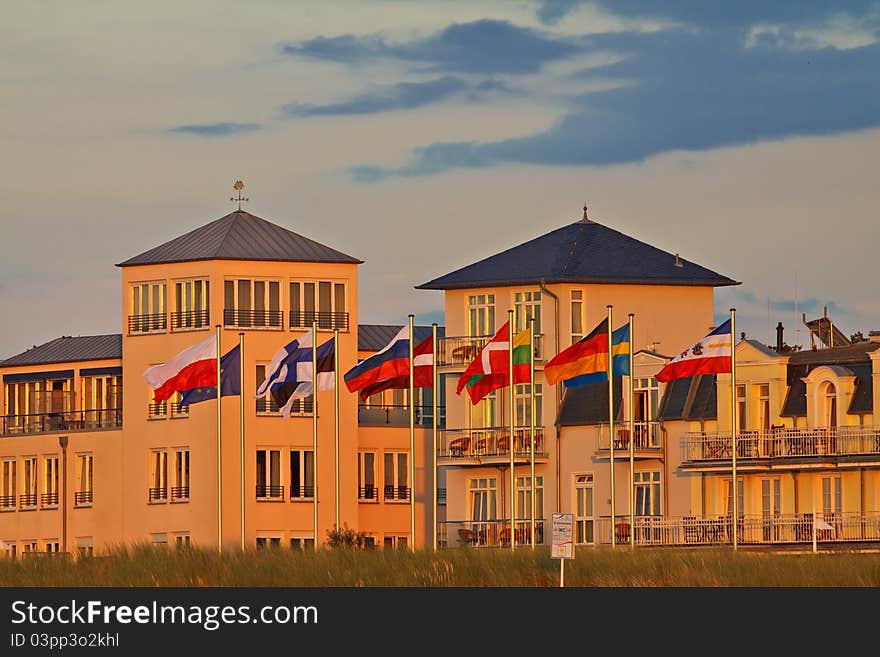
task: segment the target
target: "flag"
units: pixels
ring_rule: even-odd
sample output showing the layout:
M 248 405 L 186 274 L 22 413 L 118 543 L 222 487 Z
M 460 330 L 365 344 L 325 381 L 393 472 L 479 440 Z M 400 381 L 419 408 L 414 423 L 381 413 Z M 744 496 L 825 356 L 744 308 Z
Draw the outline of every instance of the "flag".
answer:
M 629 376 L 629 355 L 630 345 L 629 324 L 627 323 L 612 332 L 612 376 Z M 601 382 L 607 382 L 607 358 L 605 358 L 605 367 L 599 371 L 592 371 L 564 379 L 563 382 L 566 387 L 576 387 Z M 607 354 L 607 330 L 601 334 L 604 340 Z M 575 343 L 570 349 L 579 343 Z
M 495 334 L 466 369 L 459 379 L 456 392 L 460 394 L 465 387 L 473 405 L 492 391 L 509 385 L 510 374 L 509 370 L 510 328 L 507 321 Z M 528 328 L 513 337 L 513 350 L 514 384 L 530 382 L 531 335 Z
M 727 373 L 731 372 L 731 321 L 727 320 L 697 343 L 683 352 L 668 363 L 656 376 L 657 380 L 661 382 L 667 382 L 671 380 L 693 376 L 698 374 Z
M 310 346 L 297 348 L 288 358 L 283 366 L 285 376 L 277 378 L 268 386 L 269 393 L 280 408 L 282 416 L 289 417 L 293 401 L 313 395 L 312 347 Z M 335 384 L 334 377 L 334 339 L 331 338 L 316 348 L 317 376 L 317 386 L 319 391 L 333 389 Z
M 232 396 L 241 394 L 240 349 L 238 344 L 221 358 L 220 364 L 221 368 L 221 396 Z M 216 399 L 217 393 L 216 385 L 196 387 L 182 392 L 181 400 L 177 406 L 181 407 L 212 399 Z
M 153 366 L 144 371 L 143 376 L 154 391 L 154 402 L 164 402 L 176 392 L 181 392 L 200 387 L 215 386 L 217 382 L 216 364 L 217 350 L 216 335 L 212 335 L 182 351 L 166 363 Z
M 365 359 L 346 372 L 344 376 L 345 384 L 350 392 L 360 392 L 361 400 L 366 400 L 369 396 L 387 389 L 409 389 L 409 327 L 405 325 L 383 349 Z M 433 388 L 433 337 L 429 336 L 413 348 L 414 388 Z
M 255 398 L 260 399 L 270 394 L 270 389 L 275 383 L 284 383 L 289 371 L 294 366 L 300 349 L 306 349 L 310 351 L 313 343 L 312 332 L 310 328 L 304 335 L 277 350 L 267 368 L 266 376 L 259 386 L 256 393 Z M 311 354 L 308 359 L 311 360 Z

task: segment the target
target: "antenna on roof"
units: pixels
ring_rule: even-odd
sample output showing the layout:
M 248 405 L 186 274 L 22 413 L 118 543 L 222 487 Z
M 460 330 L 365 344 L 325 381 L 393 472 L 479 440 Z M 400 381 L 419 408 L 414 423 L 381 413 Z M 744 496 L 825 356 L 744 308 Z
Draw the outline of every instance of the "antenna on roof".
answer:
M 250 198 L 242 197 L 242 190 L 244 189 L 245 185 L 242 180 L 236 180 L 233 186 L 233 189 L 238 192 L 237 197 L 230 197 L 230 202 L 238 202 L 238 210 L 241 211 L 241 202 L 248 202 Z

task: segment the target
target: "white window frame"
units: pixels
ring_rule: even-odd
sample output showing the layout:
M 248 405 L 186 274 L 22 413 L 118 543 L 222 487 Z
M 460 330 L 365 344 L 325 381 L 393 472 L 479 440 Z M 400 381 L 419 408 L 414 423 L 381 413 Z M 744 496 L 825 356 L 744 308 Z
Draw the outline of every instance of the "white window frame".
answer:
M 513 292 L 512 305 L 514 312 L 514 334 L 519 333 L 530 327 L 529 322 L 534 317 L 537 321 L 537 325 L 535 329 L 536 334 L 542 334 L 542 295 L 541 290 L 525 290 Z
M 577 544 L 596 544 L 596 517 L 595 513 L 596 507 L 595 486 L 594 476 L 592 472 L 573 473 L 573 481 L 572 496 L 575 525 L 575 534 L 574 539 Z M 590 509 L 586 509 L 588 500 Z
M 284 497 L 283 487 L 284 485 L 284 470 L 282 458 L 283 450 L 278 447 L 270 447 L 257 448 L 255 454 L 255 480 L 257 488 L 257 501 L 269 501 L 284 502 Z M 259 467 L 260 457 L 262 453 L 264 460 L 263 465 L 265 469 L 264 474 L 265 484 L 259 484 L 260 476 Z M 277 454 L 277 480 L 273 476 L 273 470 L 272 455 Z M 280 494 L 274 496 L 272 488 L 279 488 Z M 258 495 L 260 486 L 264 486 L 263 495 Z
M 516 475 L 516 519 L 521 520 L 531 520 L 531 475 Z M 539 521 L 543 519 L 543 512 L 544 494 L 543 496 L 544 477 L 540 474 L 536 474 L 535 479 L 536 483 L 535 487 L 536 499 L 536 517 L 535 519 Z
M 255 545 L 257 549 L 263 549 L 280 548 L 282 543 L 282 537 L 280 533 L 274 532 L 258 532 L 258 533 L 255 539 Z
M 722 512 L 723 515 L 732 515 L 732 500 L 731 496 L 732 486 L 732 478 L 728 477 L 721 480 L 722 490 L 724 505 Z M 740 518 L 745 515 L 745 484 L 743 476 L 737 476 L 737 483 L 738 494 L 737 503 L 737 513 Z
M 768 434 L 772 423 L 771 418 L 770 385 L 768 382 L 755 384 L 756 395 L 758 403 L 758 424 L 755 428 L 763 434 Z M 766 388 L 766 394 L 763 392 Z
M 210 326 L 210 281 L 208 277 L 193 277 L 182 279 L 173 280 L 174 302 L 170 327 L 173 332 L 208 330 Z M 175 326 L 174 315 L 178 315 L 177 322 L 179 326 Z
M 149 469 L 148 504 L 163 504 L 167 502 L 169 497 L 168 482 L 168 448 L 154 448 L 149 450 Z M 155 495 L 151 492 L 155 490 Z
M 57 508 L 59 504 L 60 476 L 60 458 L 58 454 L 44 454 L 41 459 L 42 463 L 41 474 L 42 485 L 40 503 L 41 508 Z M 43 496 L 50 496 L 54 497 L 54 501 L 48 500 L 44 500 Z
M 74 505 L 77 507 L 89 507 L 93 505 L 93 500 L 94 492 L 93 488 L 94 482 L 94 456 L 92 452 L 75 453 L 74 487 L 75 489 Z M 92 493 L 92 501 L 85 500 L 80 502 L 76 502 L 76 493 Z
M 635 515 L 641 517 L 660 517 L 662 513 L 662 473 L 658 470 L 647 470 L 633 472 L 634 486 L 633 496 L 636 506 Z M 650 513 L 645 513 L 646 509 Z
M 825 518 L 832 517 L 840 518 L 842 513 L 843 505 L 843 496 L 842 475 L 821 476 L 821 487 L 822 513 Z
M 466 312 L 468 332 L 468 337 L 491 337 L 495 332 L 496 319 L 495 315 L 496 303 L 496 294 L 483 292 L 466 295 Z
M 163 280 L 134 282 L 130 283 L 130 294 L 129 305 L 131 317 L 137 317 L 154 316 L 152 320 L 142 319 L 137 322 L 137 326 L 130 330 L 129 334 L 165 333 L 167 329 L 167 281 Z M 144 303 L 144 289 L 148 292 L 148 297 Z
M 258 330 L 284 330 L 284 320 L 282 290 L 282 280 L 277 278 L 236 276 L 224 278 L 223 298 L 224 318 L 224 325 L 231 328 L 242 328 Z M 268 313 L 275 312 L 279 313 L 277 321 L 267 314 L 264 321 L 255 315 L 246 322 L 241 322 L 238 313 L 244 311 L 255 313 L 257 304 L 256 288 L 258 283 L 263 284 L 262 311 Z M 249 282 L 249 309 L 242 309 L 240 299 L 240 282 Z M 278 285 L 278 306 L 276 310 L 271 307 L 271 294 L 272 284 Z M 232 308 L 228 308 L 227 284 L 232 282 L 233 296 L 233 303 Z M 226 322 L 225 316 L 227 310 L 234 311 L 233 322 Z
M 530 427 L 531 403 L 531 384 L 515 384 L 515 414 L 516 426 L 525 427 Z M 535 404 L 536 428 L 543 427 L 543 384 L 535 383 Z
M 75 544 L 78 554 L 91 556 L 94 552 L 93 541 L 93 536 L 82 536 L 75 538 Z
M 37 508 L 38 496 L 38 458 L 35 454 L 34 456 L 26 456 L 22 458 L 22 474 L 20 482 L 21 486 L 21 495 L 32 496 L 34 500 L 34 504 L 21 505 L 21 509 L 33 509 Z
M 468 520 L 472 522 L 491 522 L 499 519 L 498 514 L 498 478 L 491 476 L 483 477 L 468 477 Z
M 383 549 L 404 549 L 408 547 L 409 539 L 408 535 L 394 534 L 383 534 Z
M 45 539 L 42 541 L 43 547 L 43 551 L 47 553 L 60 553 L 60 543 L 59 539 L 55 538 L 50 539 Z
M 572 289 L 570 292 L 570 309 L 571 313 L 570 326 L 571 344 L 578 342 L 586 335 L 584 310 L 585 304 L 585 294 L 583 289 Z M 576 317 L 578 321 L 577 325 L 575 321 Z
M 372 450 L 358 451 L 358 500 L 362 503 L 379 503 L 379 489 L 376 478 L 377 464 L 377 452 Z M 371 483 L 367 484 L 367 479 L 370 479 Z M 367 462 L 370 461 L 369 468 Z M 370 486 L 370 490 L 366 489 Z M 367 476 L 368 471 L 370 476 Z
M 294 447 L 289 450 L 288 461 L 290 481 L 289 488 L 289 494 L 291 501 L 312 501 L 314 498 L 314 453 L 312 447 Z M 297 474 L 294 471 L 293 454 L 298 454 Z M 295 473 L 300 483 L 298 487 L 304 490 L 295 490 L 294 486 Z
M 169 492 L 172 503 L 184 503 L 189 502 L 191 491 L 191 449 L 187 446 L 173 448 L 173 486 Z
M 290 330 L 310 329 L 313 323 L 308 318 L 313 317 L 317 323 L 318 331 L 331 331 L 338 327 L 341 332 L 347 332 L 349 328 L 348 322 L 344 317 L 337 321 L 335 313 L 348 313 L 348 284 L 346 280 L 323 278 L 319 279 L 299 278 L 291 278 L 288 282 L 288 290 L 290 310 Z M 326 308 L 321 302 L 321 283 L 330 285 L 330 307 Z M 306 306 L 306 289 L 309 285 L 313 286 L 313 304 L 311 309 Z M 341 310 L 339 306 L 338 292 L 341 288 L 343 297 Z M 320 313 L 334 313 L 323 319 Z
M 174 532 L 174 546 L 179 548 L 180 547 L 187 547 L 191 546 L 191 537 L 190 532 Z
M 409 451 L 394 450 L 383 452 L 383 498 L 386 503 L 409 503 L 412 491 L 409 479 Z
M 0 462 L 0 498 L 2 498 L 2 504 L 0 504 L 0 511 L 15 511 L 18 502 L 17 473 L 17 459 L 14 457 L 5 457 Z
M 157 532 L 150 534 L 150 543 L 153 545 L 168 545 L 168 532 Z
M 298 531 L 290 531 L 289 533 L 288 544 L 290 549 L 299 550 L 310 551 L 314 550 L 314 538 L 312 534 Z

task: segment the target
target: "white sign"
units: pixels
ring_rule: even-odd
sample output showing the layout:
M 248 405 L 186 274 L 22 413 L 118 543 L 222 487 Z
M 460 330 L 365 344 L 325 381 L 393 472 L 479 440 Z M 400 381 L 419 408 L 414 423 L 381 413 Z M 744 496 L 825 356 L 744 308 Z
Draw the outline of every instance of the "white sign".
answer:
M 551 558 L 558 559 L 574 559 L 573 529 L 573 514 L 569 513 L 552 513 L 552 531 Z

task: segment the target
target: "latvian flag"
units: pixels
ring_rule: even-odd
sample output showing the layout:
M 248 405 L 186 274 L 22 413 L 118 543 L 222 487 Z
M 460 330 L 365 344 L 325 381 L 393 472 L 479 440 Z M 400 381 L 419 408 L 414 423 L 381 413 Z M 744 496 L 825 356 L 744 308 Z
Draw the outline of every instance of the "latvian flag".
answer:
M 387 389 L 409 389 L 409 325 L 403 327 L 393 339 L 383 349 L 360 362 L 343 375 L 345 383 L 350 392 L 359 392 L 361 400 L 366 400 L 369 396 Z M 415 388 L 433 388 L 433 337 L 429 336 L 413 348 L 413 371 Z
M 510 331 L 509 322 L 506 322 L 496 333 L 467 368 L 459 379 L 456 392 L 460 394 L 463 389 L 467 389 L 472 404 L 476 404 L 493 390 L 509 385 L 509 367 Z M 530 358 L 531 342 L 530 331 L 527 329 L 513 337 L 513 354 L 514 384 L 530 382 Z
M 697 343 L 683 352 L 667 364 L 656 376 L 657 380 L 661 382 L 666 382 L 699 374 L 726 373 L 731 372 L 731 321 L 727 320 Z

